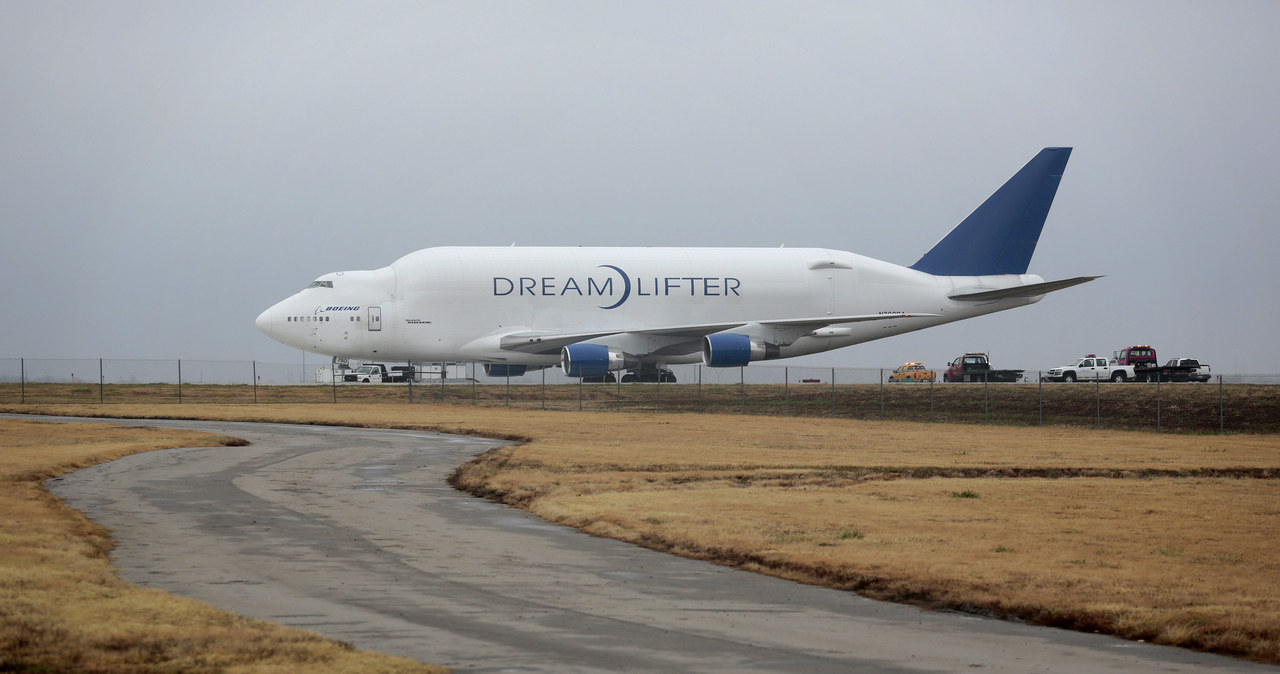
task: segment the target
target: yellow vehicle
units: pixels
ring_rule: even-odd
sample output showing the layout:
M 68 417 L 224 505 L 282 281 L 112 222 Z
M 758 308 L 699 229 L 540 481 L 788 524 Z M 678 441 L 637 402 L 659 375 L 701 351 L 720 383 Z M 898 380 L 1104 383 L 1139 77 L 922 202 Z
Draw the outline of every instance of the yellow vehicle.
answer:
M 932 382 L 936 380 L 936 372 L 919 363 L 910 362 L 902 365 L 895 369 L 888 377 L 888 382 Z

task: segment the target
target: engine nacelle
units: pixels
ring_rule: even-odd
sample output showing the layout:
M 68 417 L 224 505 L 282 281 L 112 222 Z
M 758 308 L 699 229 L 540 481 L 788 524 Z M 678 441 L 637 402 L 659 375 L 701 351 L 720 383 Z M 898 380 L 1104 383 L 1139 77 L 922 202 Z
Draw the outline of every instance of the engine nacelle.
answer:
M 529 366 L 522 364 L 510 364 L 484 363 L 484 369 L 485 375 L 491 377 L 516 377 L 523 376 L 526 372 Z
M 712 334 L 704 337 L 702 343 L 703 363 L 710 367 L 738 367 L 747 365 L 749 362 L 777 358 L 780 354 L 780 348 L 776 345 L 753 339 L 746 335 L 738 334 Z
M 561 368 L 566 376 L 579 378 L 600 377 L 611 371 L 621 370 L 627 367 L 628 358 L 626 354 L 611 350 L 607 346 L 592 344 L 575 344 L 563 347 L 561 354 Z

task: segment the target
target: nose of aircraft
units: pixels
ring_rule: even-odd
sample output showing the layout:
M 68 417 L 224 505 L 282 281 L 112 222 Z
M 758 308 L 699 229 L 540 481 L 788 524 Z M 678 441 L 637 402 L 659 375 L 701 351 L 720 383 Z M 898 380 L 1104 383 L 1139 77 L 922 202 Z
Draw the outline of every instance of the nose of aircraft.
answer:
M 271 307 L 261 313 L 255 320 L 255 325 L 259 331 L 269 336 L 272 336 L 272 327 L 273 320 Z

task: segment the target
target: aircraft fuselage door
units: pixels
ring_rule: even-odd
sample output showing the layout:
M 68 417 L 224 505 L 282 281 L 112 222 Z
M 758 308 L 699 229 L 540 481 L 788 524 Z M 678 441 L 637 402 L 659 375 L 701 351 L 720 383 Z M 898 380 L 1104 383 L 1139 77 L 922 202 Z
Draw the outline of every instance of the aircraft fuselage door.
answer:
M 369 331 L 381 331 L 381 310 L 379 306 L 372 306 L 368 308 L 368 318 L 367 325 Z

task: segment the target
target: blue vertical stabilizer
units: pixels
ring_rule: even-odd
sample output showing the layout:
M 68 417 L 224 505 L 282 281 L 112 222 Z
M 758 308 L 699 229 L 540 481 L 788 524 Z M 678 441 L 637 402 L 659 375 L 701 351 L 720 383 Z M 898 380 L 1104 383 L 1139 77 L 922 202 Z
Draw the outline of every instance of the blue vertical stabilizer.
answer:
M 1025 274 L 1071 152 L 1072 148 L 1045 148 L 910 268 L 935 275 L 957 276 L 1015 274 Z

